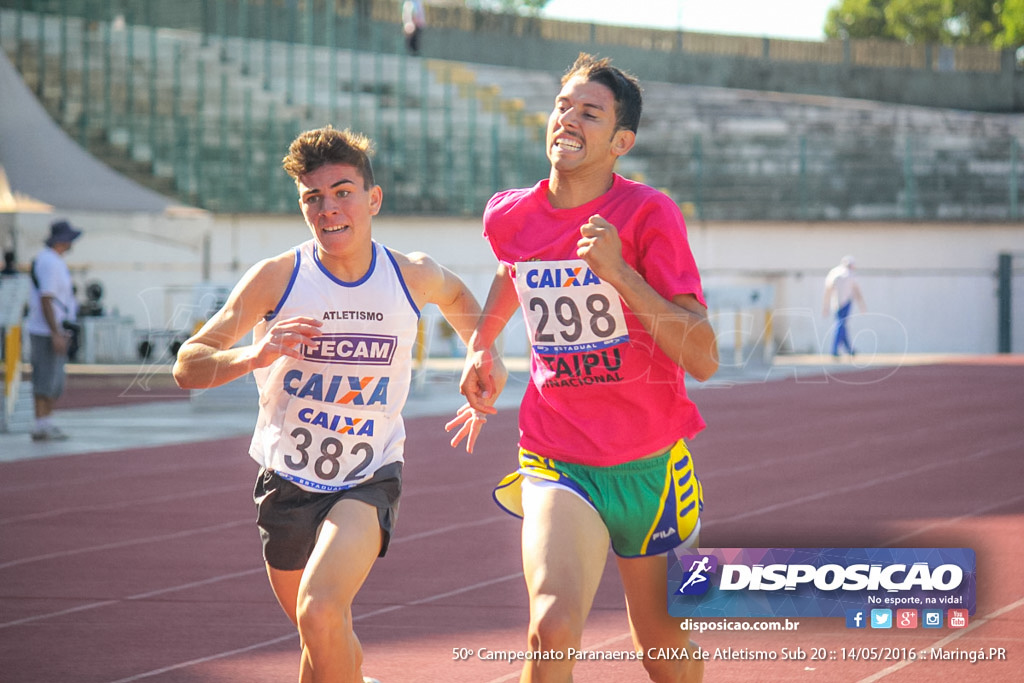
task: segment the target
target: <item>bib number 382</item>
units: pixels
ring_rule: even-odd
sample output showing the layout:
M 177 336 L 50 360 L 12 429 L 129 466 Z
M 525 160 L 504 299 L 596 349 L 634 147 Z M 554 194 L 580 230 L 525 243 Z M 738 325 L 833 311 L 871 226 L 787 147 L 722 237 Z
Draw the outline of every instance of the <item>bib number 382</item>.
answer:
M 373 446 L 367 442 L 360 442 L 353 444 L 346 450 L 346 446 L 341 439 L 333 436 L 322 437 L 315 435 L 307 427 L 296 427 L 289 433 L 293 440 L 293 452 L 286 452 L 284 456 L 285 465 L 296 472 L 307 470 L 312 463 L 312 470 L 318 478 L 324 481 L 332 481 L 338 478 L 346 464 L 350 467 L 341 482 L 350 482 L 358 480 L 363 472 L 372 462 L 374 455 Z M 352 462 L 357 462 L 354 467 L 350 466 Z

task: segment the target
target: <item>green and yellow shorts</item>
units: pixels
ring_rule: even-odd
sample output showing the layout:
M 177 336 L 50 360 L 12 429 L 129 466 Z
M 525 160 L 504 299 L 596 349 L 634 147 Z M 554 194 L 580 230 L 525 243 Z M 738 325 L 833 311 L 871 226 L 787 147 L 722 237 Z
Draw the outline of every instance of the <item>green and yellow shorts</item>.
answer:
M 609 532 L 613 549 L 618 556 L 627 558 L 662 554 L 680 545 L 696 546 L 703 504 L 702 487 L 695 473 L 692 458 L 684 441 L 680 440 L 670 449 L 659 455 L 609 467 L 599 467 L 561 462 L 521 449 L 519 455 L 519 469 L 505 477 L 494 490 L 494 498 L 497 504 L 511 514 L 522 518 L 521 487 L 525 477 L 544 485 L 560 486 L 578 495 L 598 512 Z

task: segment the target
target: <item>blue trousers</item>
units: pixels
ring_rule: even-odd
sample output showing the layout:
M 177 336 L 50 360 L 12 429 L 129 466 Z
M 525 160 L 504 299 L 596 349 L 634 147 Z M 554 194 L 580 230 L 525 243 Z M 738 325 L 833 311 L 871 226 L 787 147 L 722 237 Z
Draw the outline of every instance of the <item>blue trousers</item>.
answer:
M 853 301 L 851 300 L 839 308 L 836 313 L 836 327 L 835 336 L 832 347 L 832 355 L 838 356 L 840 351 L 840 346 L 844 347 L 849 354 L 853 355 L 854 351 L 849 341 L 847 331 L 847 320 L 851 311 Z

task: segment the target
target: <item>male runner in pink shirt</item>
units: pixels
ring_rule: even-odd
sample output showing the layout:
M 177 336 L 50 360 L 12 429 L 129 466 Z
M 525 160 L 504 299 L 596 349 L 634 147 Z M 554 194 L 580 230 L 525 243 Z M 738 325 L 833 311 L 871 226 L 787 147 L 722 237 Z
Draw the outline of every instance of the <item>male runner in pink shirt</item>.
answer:
M 469 402 L 448 429 L 460 428 L 452 442 L 475 437 L 483 414 L 494 412 L 493 403 L 504 384 L 504 370 L 487 351 L 518 307 L 523 311 L 531 339 L 531 378 L 520 411 L 519 469 L 501 482 L 494 494 L 499 505 L 523 518 L 523 561 L 530 602 L 529 649 L 542 654 L 580 650 L 583 627 L 604 569 L 609 545 L 616 551 L 635 646 L 652 681 L 700 681 L 704 665 L 691 658 L 658 659 L 647 655 L 659 648 L 694 648 L 666 607 L 666 552 L 680 545 L 696 547 L 702 491 L 685 441 L 705 426 L 700 414 L 685 393 L 684 373 L 704 382 L 718 370 L 717 348 L 681 213 L 669 196 L 615 174 L 615 162 L 634 145 L 642 104 L 638 82 L 604 60 L 581 54 L 564 78 L 547 129 L 547 152 L 551 166 L 550 177 L 531 188 L 500 192 L 490 200 L 484 214 L 484 233 L 500 262 L 482 316 L 470 344 L 461 388 Z M 572 656 L 527 660 L 521 681 L 571 681 Z

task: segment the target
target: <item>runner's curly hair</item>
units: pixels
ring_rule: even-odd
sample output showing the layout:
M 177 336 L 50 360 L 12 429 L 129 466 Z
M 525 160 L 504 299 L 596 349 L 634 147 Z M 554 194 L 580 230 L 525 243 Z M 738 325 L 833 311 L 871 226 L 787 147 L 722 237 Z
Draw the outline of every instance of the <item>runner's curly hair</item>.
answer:
M 367 190 L 375 184 L 371 160 L 373 153 L 373 143 L 367 136 L 347 129 L 339 131 L 328 125 L 322 128 L 307 131 L 302 133 L 290 144 L 288 154 L 282 160 L 283 169 L 298 183 L 300 176 L 308 174 L 327 164 L 338 163 L 351 165 L 360 172 L 364 180 L 364 186 Z

